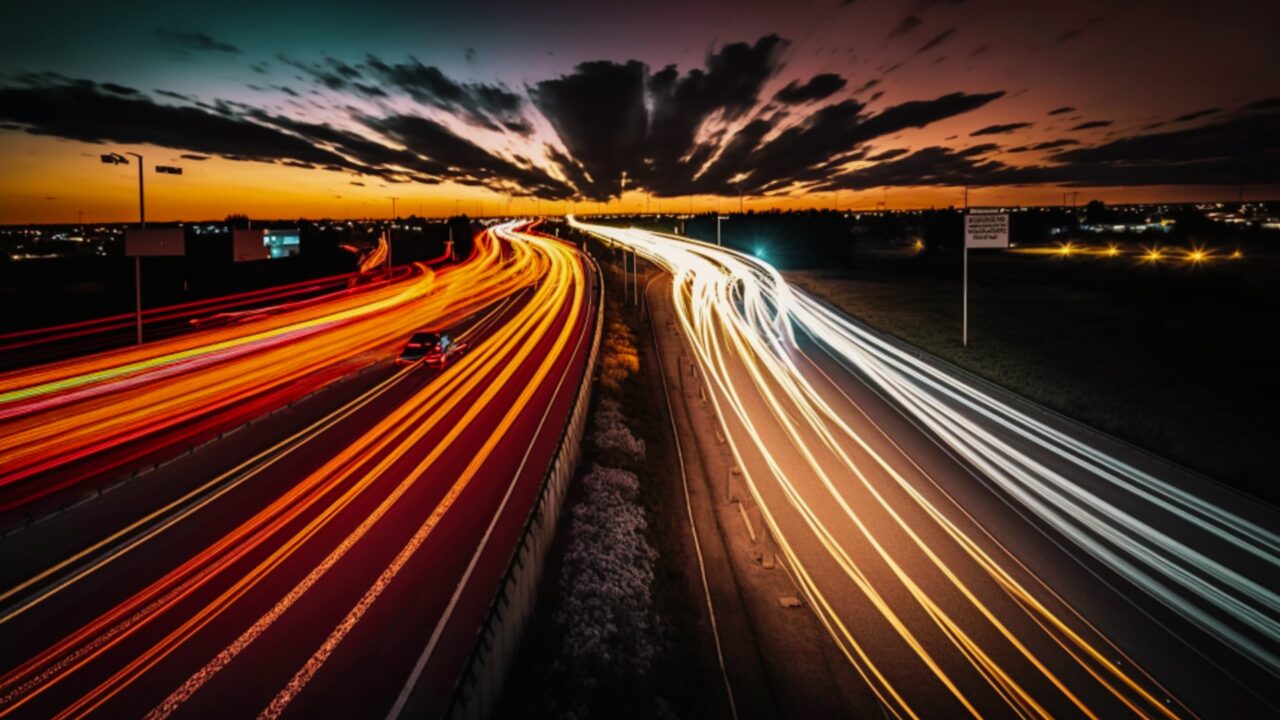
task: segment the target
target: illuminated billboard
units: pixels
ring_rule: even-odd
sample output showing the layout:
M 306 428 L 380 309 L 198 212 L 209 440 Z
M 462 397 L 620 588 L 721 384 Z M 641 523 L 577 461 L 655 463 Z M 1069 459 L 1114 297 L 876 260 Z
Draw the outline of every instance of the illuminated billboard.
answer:
M 300 234 L 298 229 L 270 230 L 252 230 L 236 229 L 233 233 L 233 260 L 239 262 L 279 258 L 297 255 L 300 249 Z
M 300 248 L 300 231 L 295 229 L 287 230 L 266 230 L 263 242 L 269 258 L 279 258 L 293 256 L 299 254 Z

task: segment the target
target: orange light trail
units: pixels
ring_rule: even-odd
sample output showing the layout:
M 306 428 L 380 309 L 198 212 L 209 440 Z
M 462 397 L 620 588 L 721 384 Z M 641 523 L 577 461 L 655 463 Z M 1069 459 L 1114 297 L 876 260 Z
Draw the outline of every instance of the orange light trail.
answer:
M 564 362 L 583 350 L 587 285 L 583 264 L 573 248 L 546 237 L 502 227 L 485 233 L 484 247 L 509 247 L 501 264 L 508 289 L 536 284 L 526 303 L 464 356 L 315 470 L 236 528 L 173 569 L 159 579 L 0 678 L 0 718 L 10 714 L 106 658 L 153 624 L 176 625 L 157 640 L 131 650 L 127 662 L 81 696 L 69 698 L 57 717 L 81 717 L 103 706 L 192 640 L 275 575 L 304 548 L 311 547 L 377 487 L 377 501 L 275 604 L 155 708 L 151 716 L 163 718 L 178 708 L 309 593 L 317 591 L 326 573 L 359 545 L 367 533 L 403 504 L 405 496 L 429 479 L 445 454 L 463 452 L 471 459 L 362 598 L 264 712 L 271 715 L 286 707 L 425 541 L 466 490 L 557 367 L 572 368 Z M 476 448 L 459 446 L 462 437 L 481 431 L 486 440 Z M 202 589 L 222 588 L 212 599 L 187 607 Z M 397 464 L 426 450 L 410 471 L 397 470 Z M 490 427 L 483 418 L 498 410 L 501 418 Z M 518 382 L 517 374 L 532 367 L 530 379 Z

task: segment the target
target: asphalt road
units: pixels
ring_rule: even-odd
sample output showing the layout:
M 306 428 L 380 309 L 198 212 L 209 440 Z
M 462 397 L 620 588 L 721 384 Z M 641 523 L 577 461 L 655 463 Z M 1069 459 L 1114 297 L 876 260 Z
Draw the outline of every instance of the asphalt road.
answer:
M 858 714 L 906 717 L 1183 717 L 1273 717 L 1280 699 L 1269 658 L 1276 648 L 1277 555 L 1273 531 L 1280 523 L 1273 511 L 1056 417 L 1042 417 L 1024 403 L 870 336 L 811 300 L 788 294 L 772 269 L 753 259 L 668 237 L 591 227 L 593 231 L 628 246 L 678 275 L 676 284 L 659 282 L 647 300 L 682 328 L 741 469 L 805 599 L 876 697 Z
M 513 242 L 502 262 L 535 264 L 540 282 L 497 311 L 469 340 L 472 350 L 444 370 L 379 366 L 344 391 L 344 403 L 317 405 L 317 416 L 333 417 L 296 441 L 232 471 L 209 489 L 6 598 L 0 608 L 0 717 L 265 716 L 384 717 L 401 694 L 412 668 L 428 648 L 421 707 L 438 710 L 446 703 L 552 455 L 585 367 L 594 325 L 592 281 L 577 253 L 553 241 L 525 238 Z M 71 538 L 80 508 L 0 542 L 0 556 L 19 559 L 33 532 Z M 44 556 L 39 561 L 6 563 L 1 577 L 8 592 L 48 565 Z M 184 468 L 201 480 L 218 472 L 200 465 L 212 445 L 157 472 L 175 474 Z M 127 513 L 115 511 L 111 528 L 80 533 L 86 543 L 126 527 Z

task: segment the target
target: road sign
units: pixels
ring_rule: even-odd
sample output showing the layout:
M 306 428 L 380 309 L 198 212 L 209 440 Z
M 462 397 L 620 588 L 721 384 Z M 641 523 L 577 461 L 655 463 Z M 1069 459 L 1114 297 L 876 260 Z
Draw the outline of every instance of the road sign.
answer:
M 1009 248 L 1009 217 L 1008 213 L 992 210 L 972 210 L 965 216 L 965 247 L 974 249 L 997 248 Z
M 156 165 L 155 170 L 157 173 L 166 174 L 183 175 L 183 170 L 181 167 L 173 166 Z
M 125 247 L 126 255 L 134 257 L 149 256 L 180 256 L 185 255 L 184 228 L 165 228 L 163 229 L 127 229 L 125 237 Z
M 233 229 L 233 262 L 242 262 L 268 259 L 269 255 L 267 246 L 264 242 L 264 231 L 260 229 Z

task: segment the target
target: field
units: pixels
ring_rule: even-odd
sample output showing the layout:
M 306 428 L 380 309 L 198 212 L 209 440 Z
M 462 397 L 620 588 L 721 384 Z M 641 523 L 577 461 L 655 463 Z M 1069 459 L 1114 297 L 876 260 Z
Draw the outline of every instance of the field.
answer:
M 1274 463 L 1276 379 L 1280 366 L 1276 313 L 1280 305 L 1280 284 L 1274 283 L 1280 260 L 1252 250 L 1237 260 L 1221 255 L 1204 263 L 1165 258 L 1155 263 L 1142 258 L 1140 247 L 1123 247 L 1120 257 L 1075 252 L 1069 255 L 984 251 L 970 255 L 970 345 L 961 346 L 961 271 L 957 259 L 916 256 L 910 249 L 863 248 L 848 269 L 788 271 L 788 279 L 874 326 L 1042 404 L 1271 503 L 1280 502 Z

